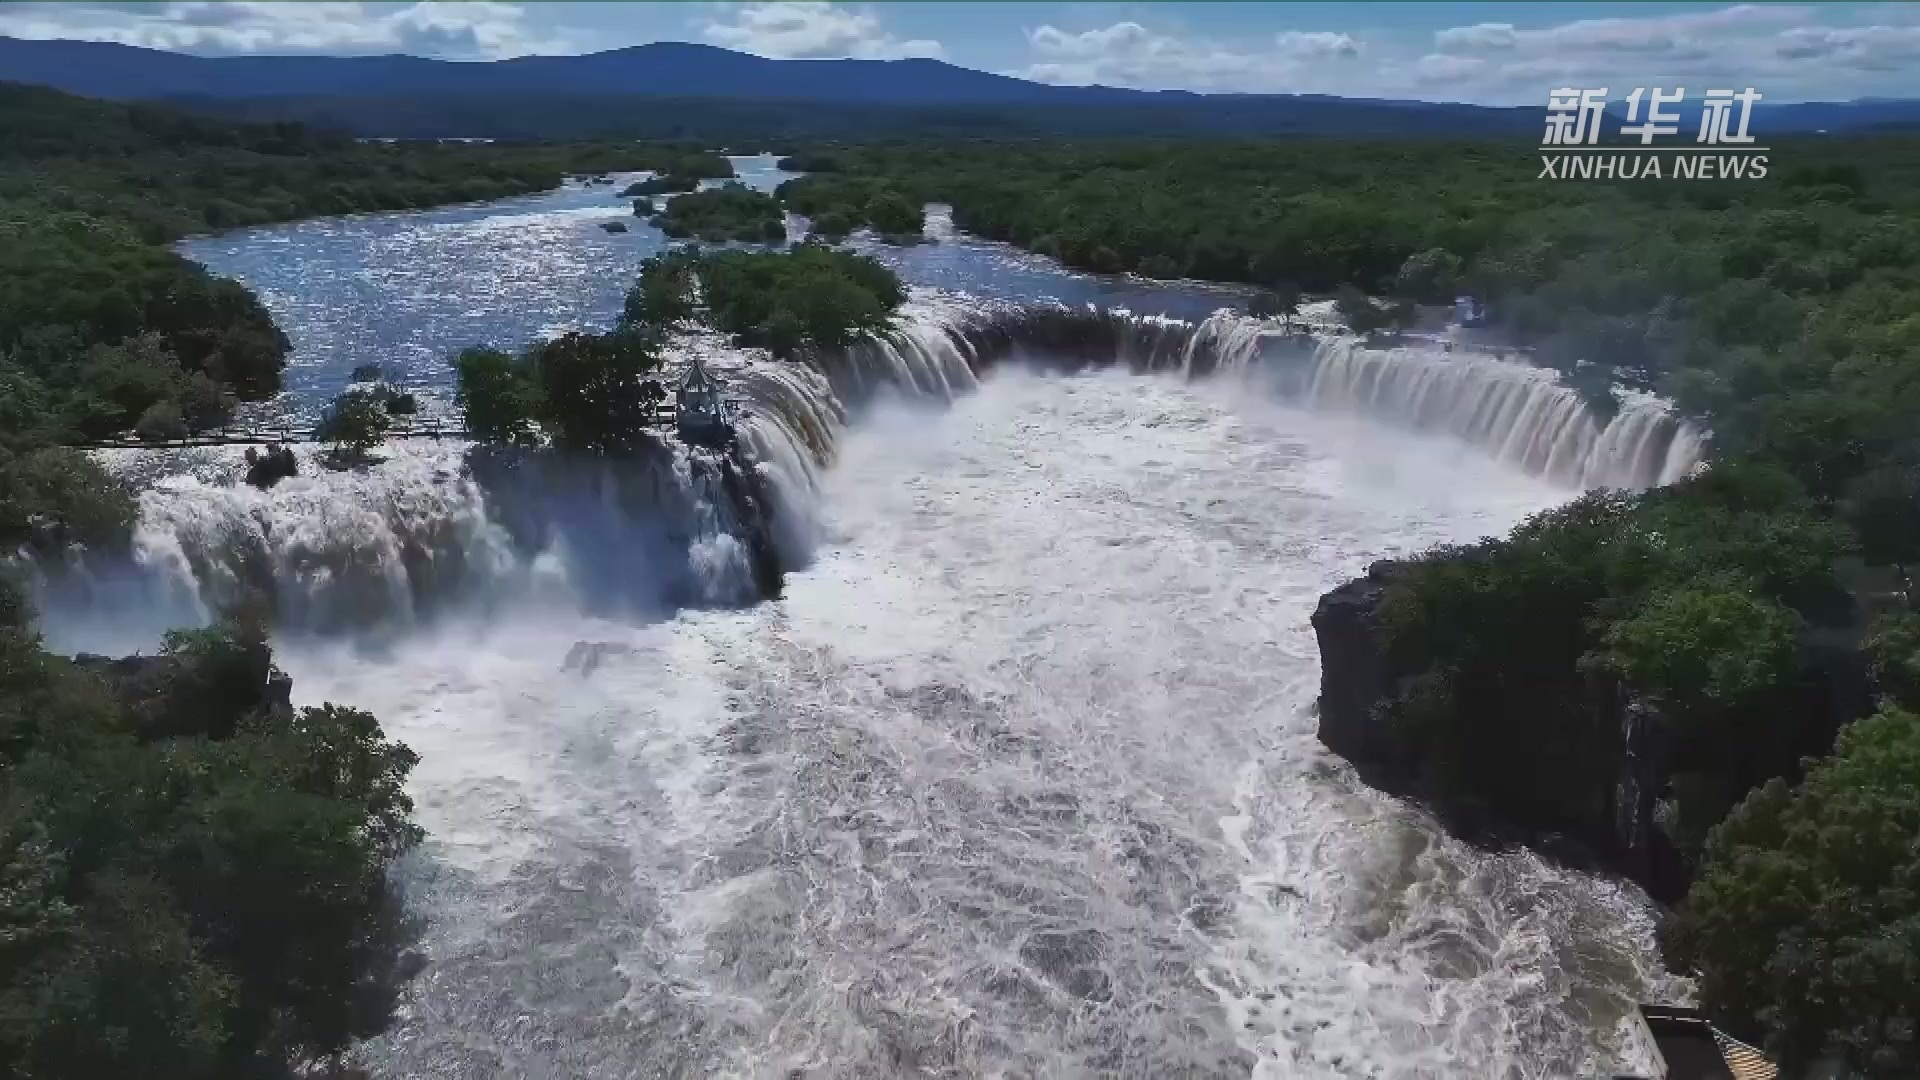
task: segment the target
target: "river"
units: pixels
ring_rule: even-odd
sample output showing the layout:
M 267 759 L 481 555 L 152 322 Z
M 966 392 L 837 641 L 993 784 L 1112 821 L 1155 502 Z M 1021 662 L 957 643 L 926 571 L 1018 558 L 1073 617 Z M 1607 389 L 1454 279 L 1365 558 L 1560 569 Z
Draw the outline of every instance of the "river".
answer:
M 1319 345 L 1290 395 L 1244 366 L 1192 381 L 1177 373 L 1042 375 L 1015 363 L 968 375 L 965 335 L 932 332 L 943 312 L 1046 299 L 1198 320 L 1242 295 L 1228 288 L 1087 277 L 938 227 L 939 244 L 875 251 L 914 285 L 917 326 L 886 362 L 941 372 L 942 394 L 890 391 L 779 426 L 811 521 L 808 552 L 778 600 L 741 608 L 612 615 L 592 602 L 607 574 L 646 575 L 645 560 L 584 556 L 578 544 L 517 558 L 450 447 L 404 449 L 369 475 L 303 477 L 263 494 L 181 474 L 145 494 L 136 592 L 167 620 L 204 617 L 213 546 L 244 540 L 285 590 L 324 608 L 353 580 L 407 610 L 373 635 L 291 618 L 277 641 L 298 700 L 364 706 L 422 756 L 410 786 L 429 839 L 404 869 L 429 961 L 394 1028 L 360 1050 L 377 1075 L 398 1077 L 971 1076 L 1565 1077 L 1631 1069 L 1619 1026 L 1631 1003 L 1685 992 L 1659 968 L 1650 904 L 1631 886 L 1452 841 L 1424 812 L 1368 789 L 1315 739 L 1316 647 L 1307 619 L 1319 595 L 1379 558 L 1501 532 L 1624 461 L 1651 483 L 1691 463 L 1670 423 L 1592 421 L 1529 373 Z M 190 241 L 186 253 L 255 287 L 296 344 L 283 411 L 310 412 L 367 361 L 444 408 L 452 350 L 610 323 L 638 262 L 663 242 L 604 187 L 578 187 L 486 206 L 300 223 Z M 50 613 L 49 635 L 73 648 L 152 629 L 85 612 Z M 1246 357 L 1277 346 L 1225 316 L 1208 330 Z M 457 578 L 465 603 L 418 609 L 422 577 Z M 794 395 L 827 401 L 827 382 L 780 375 Z M 759 185 L 779 178 L 761 158 L 740 163 Z M 853 422 L 811 441 L 796 430 Z

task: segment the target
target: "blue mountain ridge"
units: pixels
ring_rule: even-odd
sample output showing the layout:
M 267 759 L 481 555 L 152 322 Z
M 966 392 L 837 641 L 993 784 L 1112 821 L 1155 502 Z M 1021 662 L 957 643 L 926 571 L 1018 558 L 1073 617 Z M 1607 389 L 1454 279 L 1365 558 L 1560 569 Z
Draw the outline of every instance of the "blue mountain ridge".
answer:
M 190 100 L 201 104 L 325 98 L 406 99 L 674 98 L 683 100 L 801 102 L 909 109 L 1026 108 L 1079 110 L 1137 109 L 1163 123 L 1184 113 L 1203 120 L 1200 129 L 1321 134 L 1392 132 L 1439 134 L 1523 134 L 1540 129 L 1540 107 L 1501 108 L 1453 103 L 1302 95 L 1211 94 L 1043 84 L 926 59 L 770 59 L 707 45 L 661 42 L 575 56 L 532 56 L 490 61 L 448 61 L 409 56 L 250 55 L 206 57 L 111 43 L 0 37 L 0 80 L 49 86 L 84 96 L 121 100 Z M 1836 131 L 1920 124 L 1920 100 L 1761 104 L 1753 124 L 1755 132 Z M 1688 103 L 1688 125 L 1698 104 Z

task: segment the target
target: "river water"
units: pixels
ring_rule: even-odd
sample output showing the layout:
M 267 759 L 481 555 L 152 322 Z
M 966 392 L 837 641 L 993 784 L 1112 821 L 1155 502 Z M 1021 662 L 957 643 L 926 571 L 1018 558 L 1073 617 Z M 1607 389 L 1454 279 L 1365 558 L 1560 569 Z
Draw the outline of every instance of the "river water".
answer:
M 1415 398 L 1369 361 L 1366 390 L 1277 401 L 1250 378 L 1123 374 L 1045 375 L 1001 365 L 949 401 L 892 393 L 859 408 L 808 477 L 813 551 L 772 603 L 648 618 L 590 615 L 578 562 L 558 551 L 482 580 L 499 601 L 366 639 L 287 629 L 279 651 L 300 700 L 366 707 L 423 758 L 410 783 L 429 840 L 405 869 L 429 961 L 395 1027 L 361 1051 L 378 1075 L 415 1077 L 892 1076 L 1568 1077 L 1632 1068 L 1619 1026 L 1630 1004 L 1685 992 L 1658 967 L 1649 905 L 1634 889 L 1515 853 L 1480 853 L 1448 838 L 1424 813 L 1367 789 L 1314 738 L 1317 653 L 1307 618 L 1320 594 L 1378 558 L 1495 533 L 1574 493 L 1565 473 L 1507 447 L 1551 418 L 1541 453 L 1587 453 L 1605 426 L 1544 408 L 1565 401 L 1521 378 L 1472 407 L 1430 394 L 1426 358 L 1392 361 L 1421 373 Z M 445 211 L 303 223 L 195 240 L 186 253 L 257 288 L 296 344 L 286 411 L 310 412 L 361 362 L 442 401 L 451 350 L 611 322 L 637 262 L 662 242 L 602 186 Z M 375 477 L 303 477 L 263 495 L 184 477 L 148 492 L 143 549 L 181 578 L 209 572 L 176 554 L 196 535 L 254 534 L 278 574 L 317 590 L 354 559 L 314 570 L 313 551 L 349 550 L 387 576 L 422 573 L 394 536 L 425 521 L 473 566 L 503 555 L 484 499 L 461 479 L 457 448 L 399 450 Z M 1044 298 L 1195 318 L 1238 299 L 1234 290 L 1084 277 L 1011 250 L 947 235 L 937 245 L 878 250 L 916 289 L 916 307 Z M 745 163 L 758 184 L 776 180 L 765 160 Z M 75 648 L 100 625 L 68 621 Z

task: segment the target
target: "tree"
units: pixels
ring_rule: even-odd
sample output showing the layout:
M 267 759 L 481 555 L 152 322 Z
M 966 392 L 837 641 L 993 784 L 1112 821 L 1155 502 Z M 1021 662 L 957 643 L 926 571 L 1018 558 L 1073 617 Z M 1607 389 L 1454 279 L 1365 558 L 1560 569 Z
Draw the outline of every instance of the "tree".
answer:
M 773 238 L 775 230 L 784 238 L 784 215 L 779 200 L 738 183 L 729 183 L 719 187 L 680 195 L 668 202 L 665 209 L 652 217 L 652 223 L 673 238 L 695 237 L 716 242 L 733 241 L 757 242 Z
M 1866 646 L 1874 680 L 1881 692 L 1894 703 L 1910 710 L 1920 710 L 1920 615 L 1909 610 L 1876 619 Z
M 387 877 L 393 862 L 420 839 L 403 786 L 415 756 L 383 736 L 372 716 L 333 705 L 295 711 L 258 626 L 232 625 L 171 637 L 162 656 L 82 665 L 41 652 L 29 633 L 0 630 L 0 767 L 7 769 L 8 796 L 0 806 L 0 958 L 9 976 L 0 987 L 0 1073 L 60 1080 L 152 1074 L 228 1078 L 290 1075 L 334 1056 L 381 1026 L 400 972 L 401 925 Z
M 157 441 L 184 438 L 188 433 L 188 426 L 182 417 L 179 406 L 170 399 L 155 402 L 144 411 L 135 427 L 136 432 L 142 440 Z
M 1395 274 L 1392 291 L 1395 296 L 1419 303 L 1445 303 L 1452 301 L 1462 275 L 1463 265 L 1459 258 L 1442 248 L 1430 248 L 1408 257 Z
M 86 455 L 66 448 L 45 448 L 16 456 L 0 449 L 0 544 L 11 550 L 26 547 L 46 555 L 61 556 L 74 546 L 112 550 L 127 544 L 138 510 L 129 490 Z
M 622 325 L 632 328 L 648 327 L 661 331 L 670 330 L 693 316 L 695 309 L 693 295 L 698 255 L 678 252 L 644 259 L 636 286 L 628 292 L 622 314 Z
M 1631 683 L 1661 703 L 1677 723 L 1700 722 L 1705 710 L 1724 710 L 1754 702 L 1783 685 L 1792 675 L 1796 622 L 1792 613 L 1774 602 L 1756 597 L 1739 579 L 1704 579 L 1654 592 L 1632 615 L 1610 626 L 1605 641 L 1613 667 Z
M 1268 289 L 1257 292 L 1249 302 L 1249 314 L 1259 318 L 1282 318 L 1287 329 L 1291 329 L 1293 321 L 1304 296 L 1298 286 L 1288 282 L 1279 282 Z
M 835 209 L 822 212 L 809 218 L 809 235 L 825 240 L 838 241 L 844 239 L 858 227 L 858 222 L 853 216 L 841 209 Z
M 1353 333 L 1368 335 L 1386 327 L 1390 316 L 1355 286 L 1343 285 L 1335 294 L 1336 309 Z
M 1702 1007 L 1730 1029 L 1767 1046 L 1789 1074 L 1832 1052 L 1870 1078 L 1920 1075 L 1920 891 L 1920 848 L 1912 839 L 1920 834 L 1920 717 L 1890 707 L 1842 731 L 1834 756 L 1815 765 L 1796 789 L 1777 778 L 1749 796 L 1712 832 L 1702 875 L 1665 930 L 1669 959 L 1679 969 L 1698 971 Z
M 626 333 L 598 336 L 571 333 L 529 349 L 530 365 L 539 390 L 537 397 L 538 419 L 554 446 L 562 449 L 607 454 L 629 451 L 642 438 L 653 416 L 644 377 L 659 366 L 659 355 L 653 343 L 640 334 Z
M 1862 555 L 1871 562 L 1903 568 L 1920 561 L 1920 469 L 1889 465 L 1864 474 L 1849 484 L 1839 510 L 1860 541 Z
M 456 360 L 457 378 L 456 403 L 462 411 L 469 435 L 481 442 L 530 447 L 537 442 L 534 423 L 540 407 L 538 389 L 529 370 L 506 353 L 495 349 L 475 347 L 463 351 Z
M 866 212 L 868 220 L 876 232 L 885 237 L 917 237 L 922 234 L 924 226 L 923 208 L 898 192 L 889 190 L 876 195 L 868 204 Z
M 332 451 L 338 459 L 345 461 L 363 460 L 371 450 L 382 442 L 391 422 L 382 397 L 377 391 L 357 386 L 339 395 L 324 414 L 316 429 L 316 438 L 332 445 Z
M 235 407 L 235 397 L 218 383 L 200 372 L 186 374 L 179 387 L 176 396 L 183 421 L 189 429 L 200 431 L 218 427 L 231 421 Z

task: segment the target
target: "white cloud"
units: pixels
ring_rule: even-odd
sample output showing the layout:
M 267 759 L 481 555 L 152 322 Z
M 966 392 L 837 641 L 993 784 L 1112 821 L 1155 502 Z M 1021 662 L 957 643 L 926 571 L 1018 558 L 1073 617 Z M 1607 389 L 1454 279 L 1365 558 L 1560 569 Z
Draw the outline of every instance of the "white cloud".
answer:
M 1424 83 L 1454 83 L 1479 75 L 1485 71 L 1488 65 L 1487 61 L 1481 58 L 1446 54 L 1429 54 L 1420 58 L 1414 66 L 1414 73 L 1417 80 Z
M 1741 4 L 1711 10 L 1618 18 L 1587 19 L 1530 27 L 1506 23 L 1483 23 L 1440 30 L 1433 38 L 1437 50 L 1414 63 L 1410 77 L 1416 83 L 1445 83 L 1474 100 L 1541 101 L 1553 84 L 1612 88 L 1655 85 L 1705 88 L 1704 81 L 1760 87 L 1771 97 L 1805 96 L 1808 87 L 1847 85 L 1844 78 L 1812 61 L 1847 64 L 1860 69 L 1892 70 L 1920 59 L 1920 35 L 1896 26 L 1837 28 L 1811 26 L 1834 10 L 1794 4 Z
M 1096 84 L 1154 88 L 1215 89 L 1240 86 L 1257 74 L 1257 57 L 1207 42 L 1183 39 L 1151 31 L 1137 22 L 1127 21 L 1074 34 L 1047 24 L 1026 32 L 1028 43 L 1043 59 L 1020 74 L 1042 81 L 1077 85 Z
M 1360 43 L 1345 33 L 1286 31 L 1275 35 L 1275 46 L 1286 54 L 1303 57 L 1321 57 L 1356 56 L 1360 50 Z
M 937 57 L 944 55 L 940 42 L 923 39 L 901 40 L 886 32 L 877 16 L 868 10 L 844 8 L 823 0 L 766 0 L 729 6 L 726 20 L 709 21 L 702 30 L 703 37 L 714 43 L 763 56 L 779 58 L 855 57 L 862 58 Z
M 1779 56 L 1791 60 L 1816 60 L 1871 71 L 1898 71 L 1920 65 L 1920 25 L 1904 26 L 1873 25 L 1841 28 L 1801 27 L 1782 32 L 1778 37 L 1776 46 Z
M 1469 26 L 1446 29 L 1435 33 L 1435 45 L 1442 49 L 1480 49 L 1511 48 L 1517 44 L 1518 36 L 1515 26 L 1507 23 L 1482 23 Z
M 1286 31 L 1275 35 L 1270 47 L 1249 50 L 1197 37 L 1184 37 L 1152 30 L 1136 22 L 1126 21 L 1073 34 L 1048 24 L 1026 31 L 1027 42 L 1040 59 L 1014 74 L 1051 83 L 1228 91 L 1298 91 L 1314 70 L 1307 62 L 1356 56 L 1362 43 L 1343 33 Z
M 16 3 L 0 8 L 0 34 L 26 38 L 61 38 L 108 41 L 156 48 L 212 53 L 328 52 L 337 54 L 391 52 L 465 59 L 573 51 L 569 42 L 536 34 L 526 25 L 524 9 L 515 4 L 483 0 L 468 2 L 424 0 L 379 13 L 358 2 L 273 3 L 262 0 L 177 0 L 164 4 L 90 3 Z

